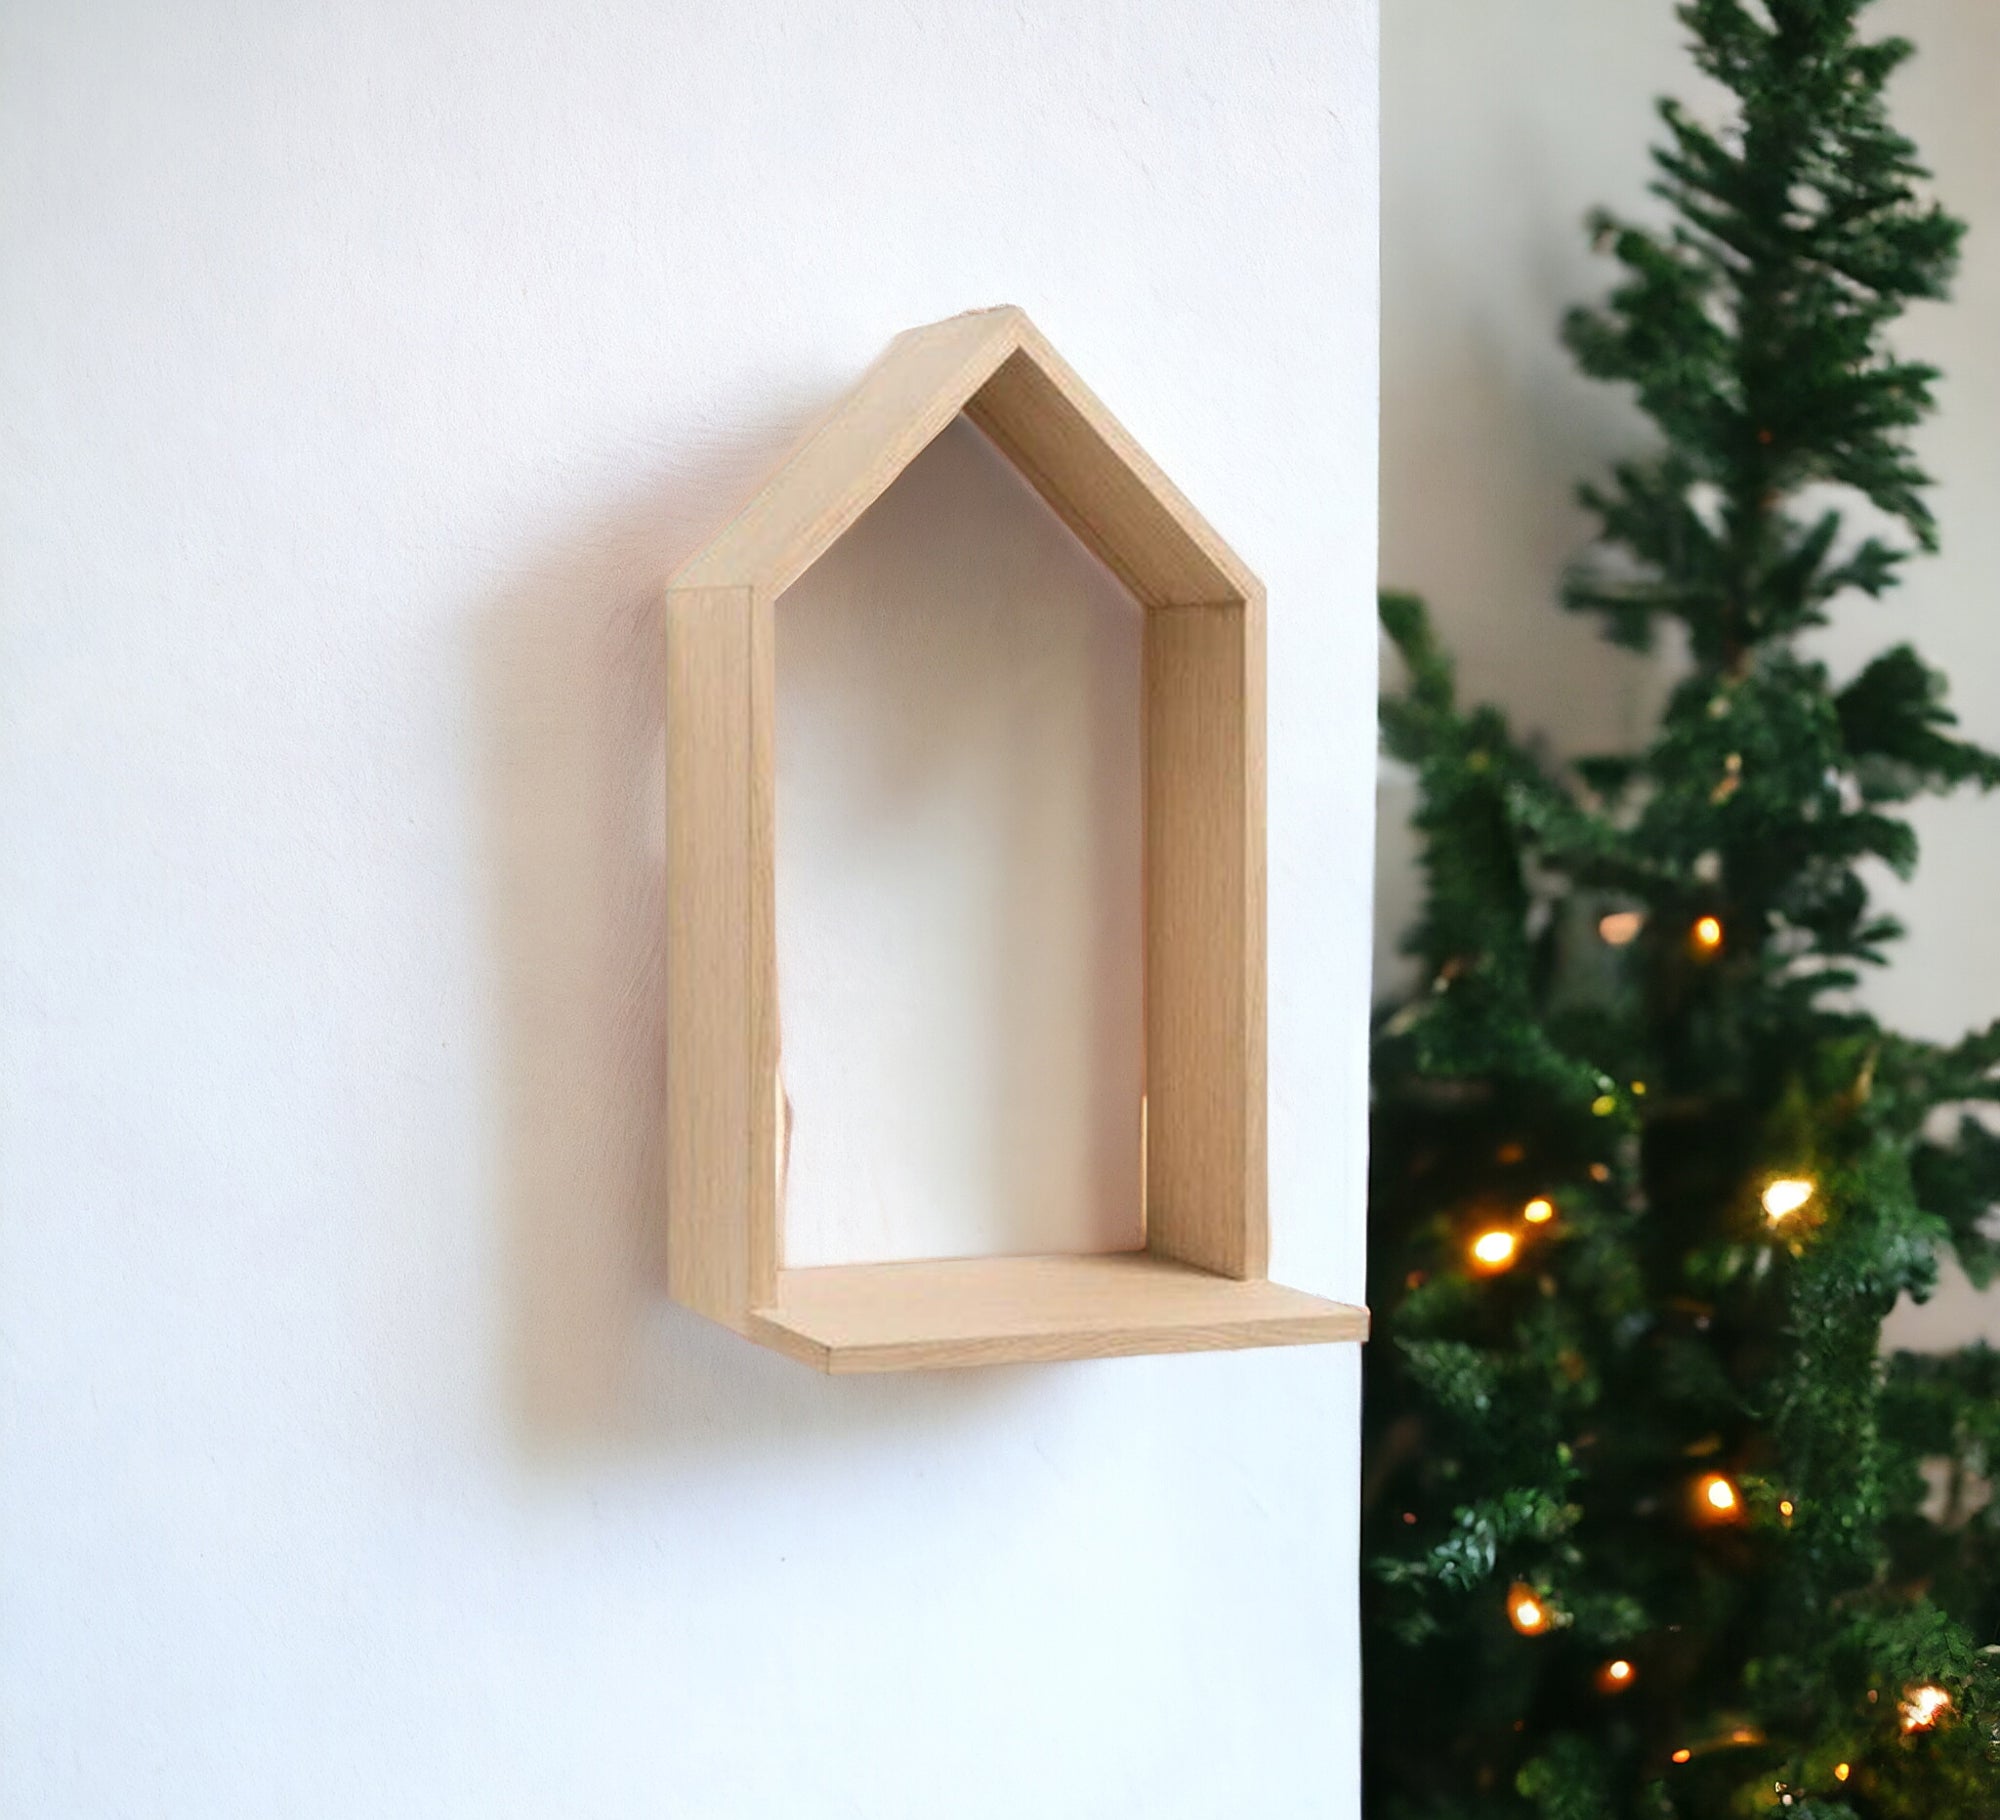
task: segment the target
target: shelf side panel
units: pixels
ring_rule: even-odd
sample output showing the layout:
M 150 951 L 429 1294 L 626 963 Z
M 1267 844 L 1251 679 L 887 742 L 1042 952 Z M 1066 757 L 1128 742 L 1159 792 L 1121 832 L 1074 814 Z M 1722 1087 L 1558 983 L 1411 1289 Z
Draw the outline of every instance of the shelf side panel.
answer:
M 1151 608 L 1145 616 L 1145 825 L 1148 1246 L 1157 1253 L 1233 1278 L 1261 1278 L 1267 1271 L 1265 1055 L 1264 627 L 1261 595 L 1242 601 Z
M 739 1329 L 753 1304 L 770 1299 L 776 1258 L 754 1242 L 759 1071 L 763 1064 L 756 1014 L 762 960 L 753 903 L 758 860 L 754 815 L 753 600 L 748 589 L 682 589 L 667 596 L 667 801 L 666 906 L 668 1280 L 675 1300 Z

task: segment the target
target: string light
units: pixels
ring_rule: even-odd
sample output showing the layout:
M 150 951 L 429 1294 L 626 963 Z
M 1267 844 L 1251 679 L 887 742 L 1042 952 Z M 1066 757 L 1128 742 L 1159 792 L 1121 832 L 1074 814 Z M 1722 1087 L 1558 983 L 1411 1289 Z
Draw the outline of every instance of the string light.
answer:
M 1520 1243 L 1513 1232 L 1505 1228 L 1495 1227 L 1480 1233 L 1472 1242 L 1470 1253 L 1475 1267 L 1489 1274 L 1501 1272 L 1511 1267 L 1516 1260 Z
M 1595 1683 L 1599 1691 L 1609 1694 L 1623 1692 L 1632 1685 L 1636 1675 L 1634 1665 L 1628 1660 L 1620 1658 L 1609 1661 L 1600 1666 L 1595 1677 Z
M 1555 1212 L 1554 1202 L 1544 1196 L 1538 1196 L 1528 1202 L 1523 1209 L 1523 1217 L 1529 1224 L 1543 1224 L 1553 1219 Z
M 1627 945 L 1638 937 L 1643 927 L 1643 916 L 1640 912 L 1627 910 L 1609 913 L 1600 918 L 1597 926 L 1600 937 L 1606 944 L 1614 947 Z
M 1537 1636 L 1545 1633 L 1550 1627 L 1552 1620 L 1547 1606 L 1533 1588 L 1522 1582 L 1515 1582 L 1507 1595 L 1507 1613 L 1512 1627 L 1522 1636 Z
M 1688 1747 L 1681 1747 L 1672 1753 L 1671 1761 L 1676 1764 L 1684 1764 L 1690 1761 L 1693 1753 Z
M 1923 1684 L 1905 1690 L 1900 1709 L 1903 1729 L 1907 1732 L 1930 1731 L 1951 1710 L 1953 1702 L 1949 1693 L 1943 1688 L 1934 1684 Z
M 1741 1514 L 1742 1504 L 1740 1492 L 1732 1480 L 1720 1473 L 1710 1473 L 1699 1479 L 1696 1488 L 1697 1510 L 1704 1520 L 1714 1523 L 1733 1521 Z
M 1593 1100 L 1590 1109 L 1593 1115 L 1601 1117 L 1608 1116 L 1616 1110 L 1617 1104 L 1615 1096 L 1609 1093 L 1603 1093 Z
M 1836 1780 L 1845 1783 L 1851 1775 L 1851 1765 L 1843 1761 L 1834 1765 L 1833 1774 Z
M 1719 918 L 1711 914 L 1699 917 L 1692 926 L 1690 938 L 1697 951 L 1706 954 L 1712 954 L 1722 946 L 1724 939 L 1724 928 Z
M 1816 1193 L 1815 1183 L 1807 1179 L 1786 1177 L 1773 1180 L 1762 1190 L 1761 1203 L 1766 1217 L 1773 1225 L 1778 1224 L 1807 1205 Z
M 1781 1499 L 1778 1507 L 1781 1517 L 1789 1523 L 1795 1513 L 1795 1505 L 1792 1499 Z

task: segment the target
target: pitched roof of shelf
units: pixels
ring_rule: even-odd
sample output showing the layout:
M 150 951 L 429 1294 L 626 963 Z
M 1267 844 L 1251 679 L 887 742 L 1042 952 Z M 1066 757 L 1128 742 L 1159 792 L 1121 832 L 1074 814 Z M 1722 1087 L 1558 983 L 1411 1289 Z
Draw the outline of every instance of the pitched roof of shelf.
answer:
M 1089 548 L 1149 607 L 1241 600 L 1262 591 L 1254 576 L 1016 306 L 1003 306 L 964 314 L 903 333 L 802 441 L 770 481 L 674 579 L 674 589 L 746 589 L 776 595 L 800 578 L 961 411 L 983 430 Z

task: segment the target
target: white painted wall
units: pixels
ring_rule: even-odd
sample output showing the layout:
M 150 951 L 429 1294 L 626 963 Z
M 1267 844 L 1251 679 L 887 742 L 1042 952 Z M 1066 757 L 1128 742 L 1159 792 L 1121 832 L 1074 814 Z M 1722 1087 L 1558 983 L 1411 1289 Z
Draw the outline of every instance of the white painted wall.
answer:
M 1624 743 L 1647 723 L 1668 668 L 1615 651 L 1554 604 L 1559 574 L 1590 531 L 1573 486 L 1643 437 L 1637 414 L 1614 392 L 1579 378 L 1556 338 L 1563 308 L 1603 292 L 1611 267 L 1590 254 L 1580 223 L 1593 204 L 1644 211 L 1655 95 L 1702 98 L 1670 0 L 1399 0 L 1384 17 L 1383 580 L 1427 594 L 1458 657 L 1465 691 L 1498 701 L 1559 755 Z M 1970 735 L 2000 746 L 2000 513 L 2000 148 L 1992 88 L 2000 65 L 2000 11 L 1987 0 L 1881 0 L 1869 29 L 1911 36 L 1921 54 L 1898 78 L 1893 106 L 1935 171 L 1939 195 L 1972 225 L 1954 303 L 1920 308 L 1901 327 L 1900 345 L 1946 370 L 1939 415 L 1919 436 L 1920 456 L 1935 475 L 1944 554 L 1908 567 L 1906 584 L 1883 608 L 1857 603 L 1823 643 L 1841 670 L 1904 637 L 1950 674 L 1954 702 Z M 2000 1014 L 1993 907 L 2000 898 L 2000 799 L 1965 795 L 1918 810 L 1922 868 L 1910 887 L 1882 877 L 1882 896 L 1911 929 L 1892 969 L 1869 984 L 1877 1013 L 1913 1033 L 1947 1040 Z M 1407 781 L 1388 775 L 1383 798 L 1377 974 L 1385 987 L 1401 977 L 1393 945 L 1412 908 Z M 2000 1340 L 2000 1297 L 1976 1298 L 1959 1278 L 1925 1309 L 1905 1308 L 1890 1326 L 1892 1344 L 1953 1344 L 1982 1330 Z
M 1272 1173 L 1278 1269 L 1307 1287 L 1359 1295 L 1374 671 L 1376 54 L 1370 0 L 1049 0 L 923 8 L 872 0 L 124 4 L 27 0 L 0 15 L 0 1043 L 0 1808 L 19 1815 L 890 1817 L 1353 1814 L 1355 1351 L 1336 1348 L 830 1383 L 671 1309 L 659 1294 L 660 582 L 898 327 L 1001 299 L 1022 302 L 1270 584 Z M 970 435 L 954 433 L 786 608 L 784 657 L 787 1037 L 801 1119 L 796 1245 L 891 1250 L 947 1237 L 1086 1244 L 1114 1228 L 1129 1061 L 1132 640 L 1120 605 Z M 841 1147 L 901 1091 L 926 1119 L 909 1177 L 871 1200 L 835 1192 L 895 1148 Z M 936 533 L 964 568 L 959 630 L 919 628 L 940 573 L 909 540 Z M 874 907 L 911 971 L 848 974 Z M 1078 613 L 998 612 L 1002 581 L 1032 581 Z M 940 1028 L 915 1042 L 913 980 L 934 985 Z M 1046 1081 L 1020 1063 L 1042 1034 L 1058 1045 Z
M 961 418 L 778 605 L 779 937 L 784 1078 L 793 1113 L 785 1256 L 795 1263 L 1136 1247 L 1142 1243 L 1140 1142 L 1143 1047 L 1139 607 L 976 428 Z

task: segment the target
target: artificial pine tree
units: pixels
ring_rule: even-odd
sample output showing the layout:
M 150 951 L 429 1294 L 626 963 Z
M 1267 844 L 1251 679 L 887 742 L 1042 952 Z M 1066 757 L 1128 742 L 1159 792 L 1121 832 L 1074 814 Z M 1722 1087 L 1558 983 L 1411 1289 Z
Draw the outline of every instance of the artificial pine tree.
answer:
M 1861 36 L 1862 0 L 1698 0 L 1681 8 L 1698 63 L 1732 98 L 1729 124 L 1712 129 L 1669 102 L 1655 188 L 1672 215 L 1662 232 L 1601 218 L 1594 231 L 1623 269 L 1606 307 L 1572 315 L 1566 337 L 1586 373 L 1633 387 L 1660 446 L 1582 494 L 1602 528 L 1567 597 L 1628 646 L 1677 626 L 1686 670 L 1645 748 L 1551 772 L 1490 708 L 1465 708 L 1415 601 L 1383 602 L 1410 681 L 1383 706 L 1387 748 L 1417 771 L 1427 897 L 1411 941 L 1423 986 L 1378 1028 L 1371 1241 L 1378 1328 L 1367 1383 L 1366 1810 L 1372 1820 L 1704 1820 L 1773 1812 L 1814 1820 L 1992 1820 L 2000 1806 L 2000 1517 L 1985 1491 L 2000 1465 L 2000 1354 L 1881 1360 L 1880 1325 L 1900 1293 L 1925 1294 L 1947 1249 L 1982 1283 L 2000 1259 L 1982 1224 L 2000 1196 L 2000 1141 L 1972 1109 L 2000 1099 L 2000 1025 L 1943 1048 L 1883 1030 L 1852 994 L 1900 931 L 1869 905 L 1867 865 L 1910 871 L 1916 842 L 1897 808 L 1921 793 L 2000 781 L 2000 759 L 1954 737 L 1940 677 L 1902 645 L 1840 682 L 1801 643 L 1839 604 L 1890 590 L 1906 554 L 1936 539 L 1907 434 L 1930 409 L 1933 370 L 1894 357 L 1883 334 L 1910 299 L 1942 296 L 1962 228 L 1919 196 L 1915 149 L 1888 124 L 1882 91 L 1909 46 Z M 1840 507 L 1862 507 L 1868 534 L 1848 533 Z

